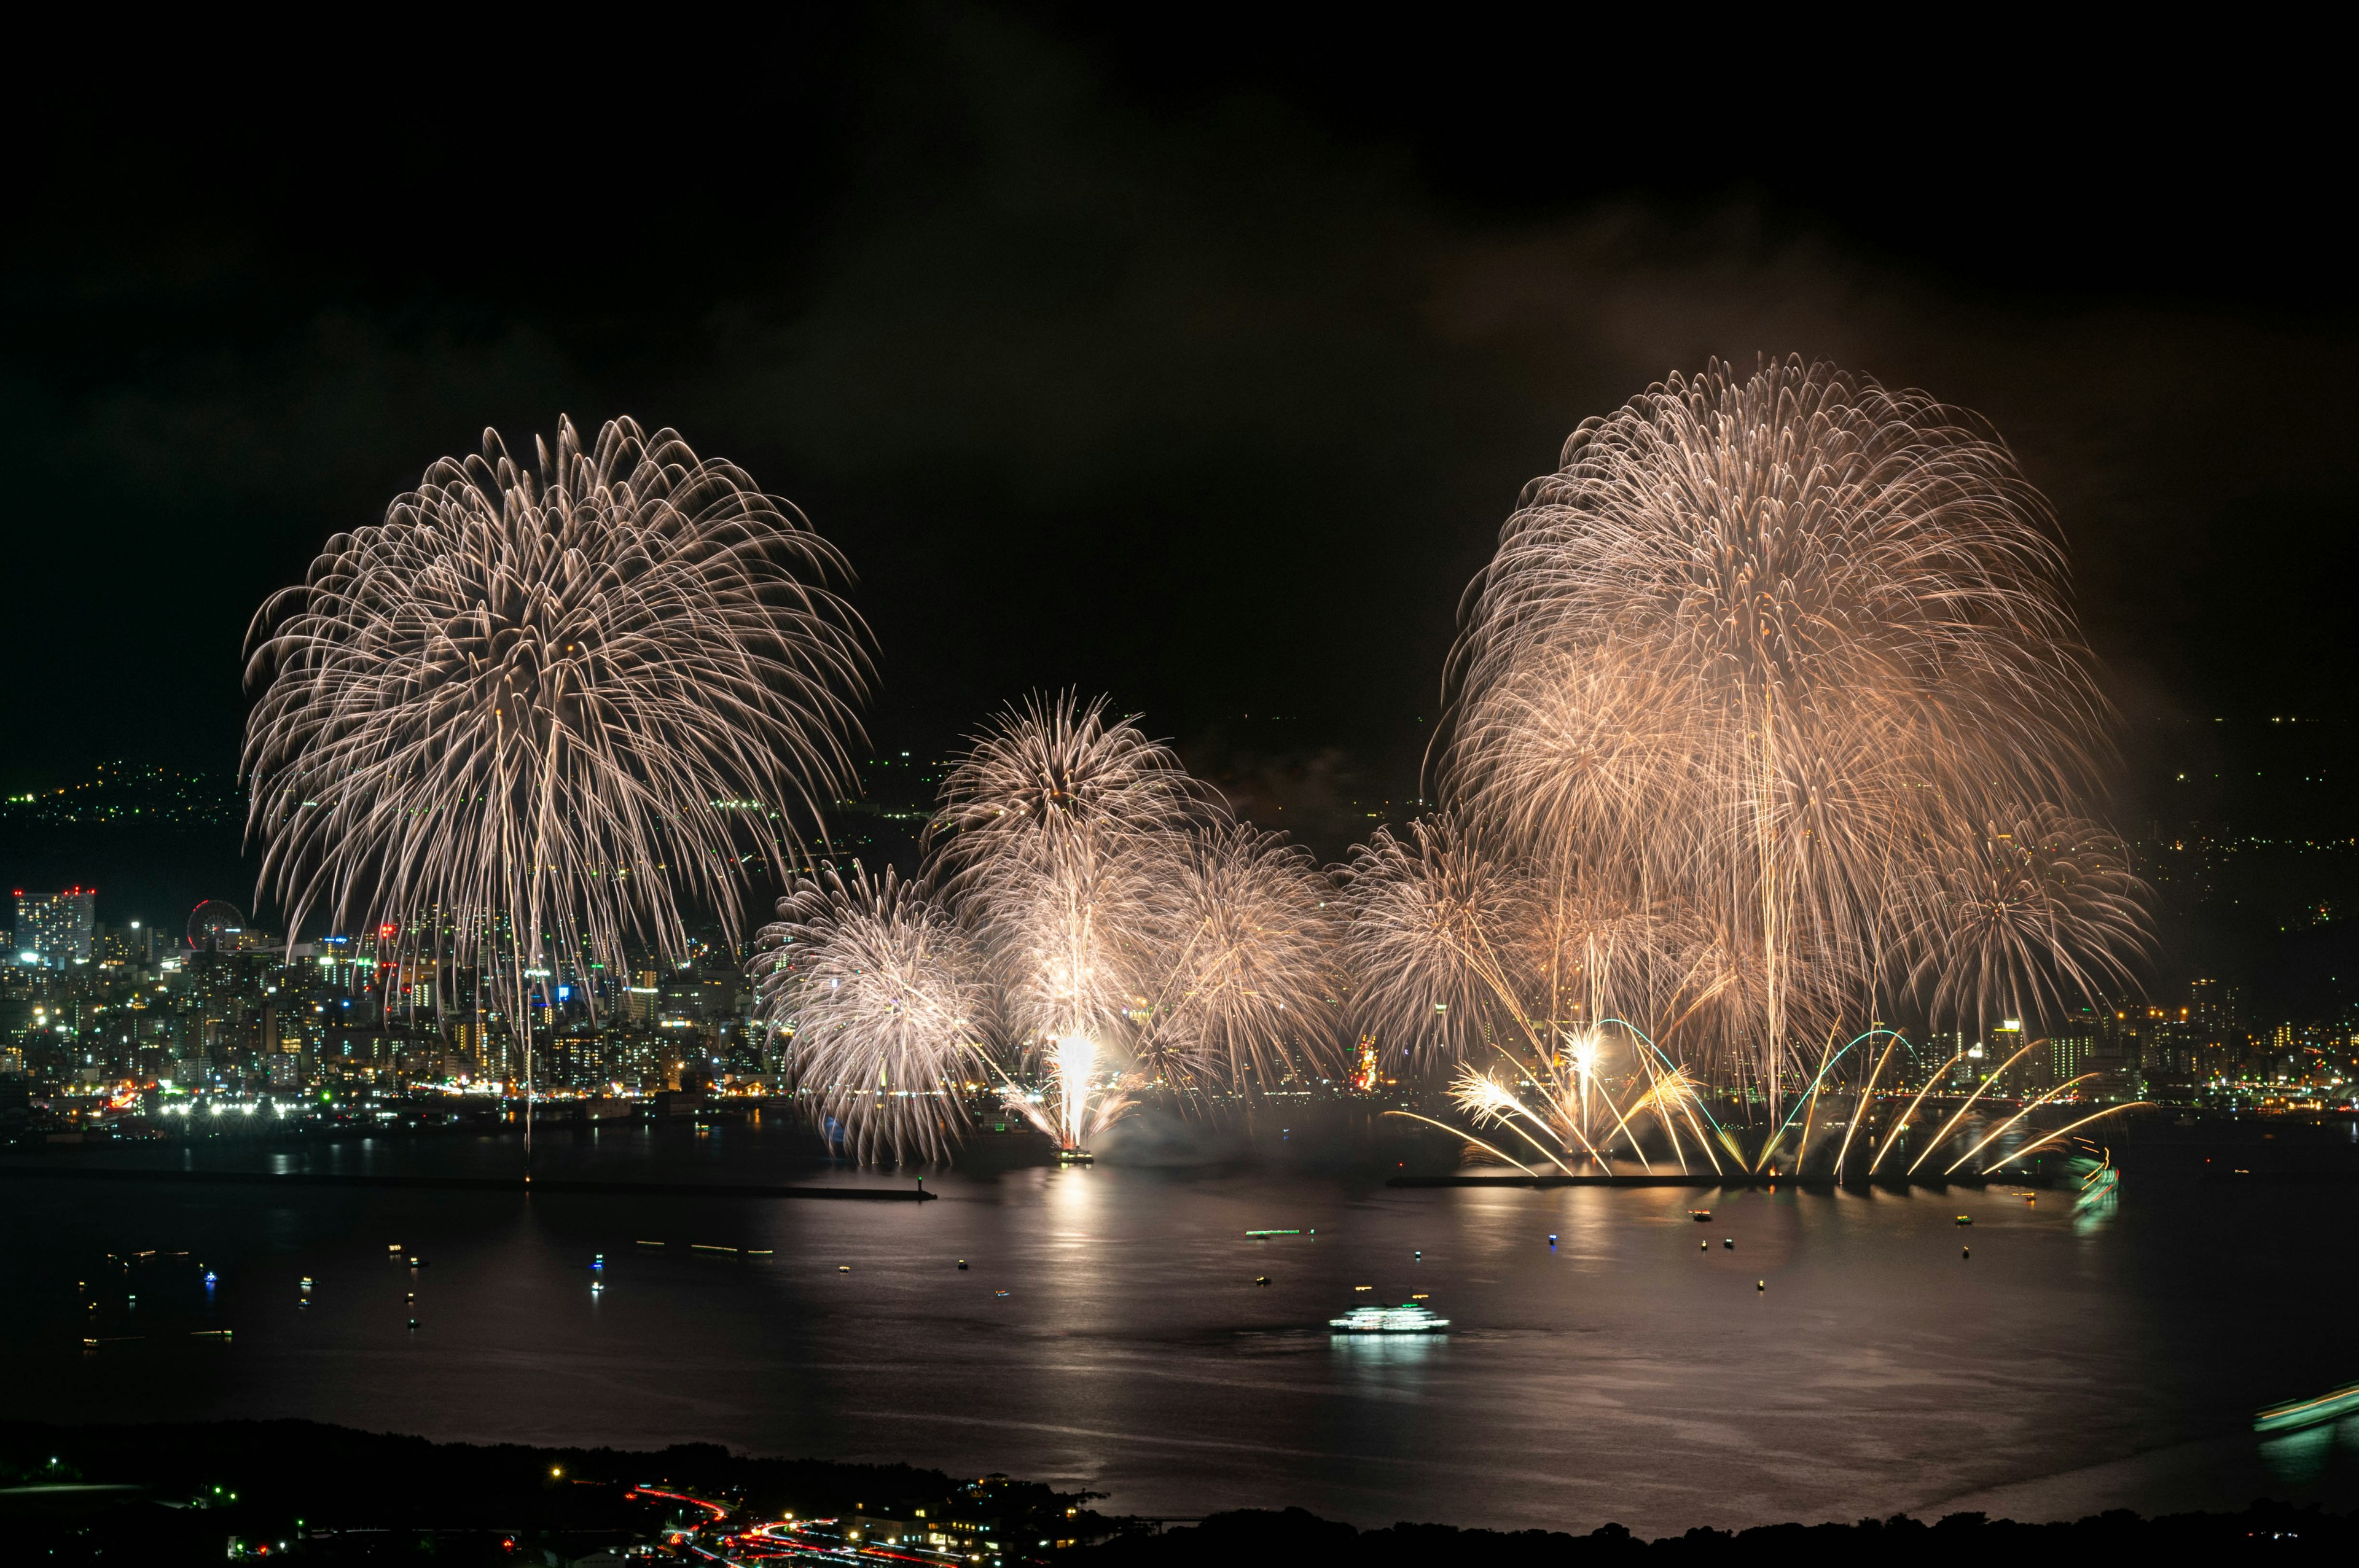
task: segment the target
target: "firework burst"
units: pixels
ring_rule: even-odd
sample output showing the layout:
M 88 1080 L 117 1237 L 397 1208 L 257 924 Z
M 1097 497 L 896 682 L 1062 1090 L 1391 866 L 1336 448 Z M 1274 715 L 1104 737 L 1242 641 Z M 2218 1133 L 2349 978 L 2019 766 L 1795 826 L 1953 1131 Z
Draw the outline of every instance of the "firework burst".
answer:
M 1336 925 L 1328 909 L 1332 889 L 1307 851 L 1248 824 L 1226 822 L 1175 837 L 1159 856 L 1164 862 L 1154 881 L 1136 966 L 1145 982 L 1135 1049 L 1143 1062 L 1168 1079 L 1190 1086 L 1249 1087 L 1334 1069 L 1335 1020 L 1341 989 Z
M 954 919 L 984 991 L 957 1009 L 905 1008 L 893 1015 L 896 1044 L 940 1064 L 939 1082 L 984 1067 L 997 1078 L 1001 1101 L 1069 1151 L 1080 1152 L 1157 1085 L 1187 1098 L 1216 1087 L 1248 1093 L 1285 1076 L 1332 1067 L 1338 982 L 1327 884 L 1306 852 L 1230 817 L 1223 805 L 1130 719 L 1109 719 L 1106 703 L 1069 694 L 1015 704 L 995 717 L 947 775 L 926 842 L 941 876 L 942 919 Z M 793 1044 L 799 1082 L 871 1083 L 874 1052 L 857 1031 L 817 1034 L 803 1022 Z M 813 886 L 778 928 L 818 929 L 853 926 L 864 914 L 856 890 Z M 774 1025 L 827 1000 L 802 979 L 766 994 L 765 1017 Z M 941 1148 L 908 1137 L 864 1146 L 863 1155 L 939 1155 Z M 919 1096 L 874 1105 L 930 1116 Z M 981 1048 L 974 1022 L 989 1015 L 989 1050 Z
M 701 459 L 676 434 L 612 420 L 586 450 L 568 421 L 527 470 L 487 430 L 481 456 L 438 460 L 378 524 L 332 537 L 300 585 L 272 596 L 252 623 L 247 677 L 261 692 L 247 726 L 243 768 L 251 785 L 248 833 L 264 849 L 260 886 L 285 908 L 290 931 L 314 914 L 378 925 L 438 907 L 435 929 L 412 937 L 491 968 L 511 1017 L 527 1018 L 528 977 L 556 951 L 621 968 L 626 938 L 677 956 L 687 946 L 681 909 L 701 903 L 736 937 L 738 880 L 747 855 L 792 863 L 796 817 L 838 791 L 851 773 L 845 743 L 868 670 L 866 630 L 827 583 L 844 575 L 842 559 L 795 512 L 728 462 Z
M 1510 860 L 1484 851 L 1447 812 L 1410 823 L 1403 834 L 1383 827 L 1339 870 L 1356 1011 L 1365 1026 L 1406 1053 L 1421 1044 L 1451 1059 L 1462 1056 L 1485 1038 L 1488 1015 L 1502 1004 L 1517 1016 L 1527 1015 L 1507 970 L 1532 930 L 1528 880 Z
M 791 1035 L 788 1056 L 794 1083 L 855 1159 L 943 1159 L 966 1126 L 973 1080 L 995 1073 L 985 1042 L 987 998 L 970 944 L 947 914 L 888 870 L 874 880 L 856 863 L 848 881 L 832 871 L 803 880 L 779 905 L 779 920 L 761 931 L 756 962 L 760 1015 L 774 1032 Z
M 2009 1015 L 2050 1016 L 2070 998 L 2095 995 L 2101 984 L 2128 980 L 2125 959 L 2148 946 L 2143 911 L 2144 887 L 2129 871 L 2126 848 L 2117 837 L 2095 825 L 2042 806 L 1984 827 L 1939 869 L 1929 870 L 1909 905 L 1920 925 L 1903 946 L 1913 957 L 1911 978 L 1923 989 L 1934 1018 L 1966 1019 L 1995 1010 Z
M 1464 630 L 1452 656 L 1453 726 L 1440 762 L 1445 795 L 1480 832 L 1570 904 L 1641 909 L 1685 937 L 1664 949 L 1669 973 L 1628 965 L 1600 999 L 1634 1018 L 1680 994 L 1712 999 L 1683 1012 L 1677 1048 L 1715 1081 L 1757 1087 L 1773 1114 L 1808 1068 L 1801 1053 L 1886 989 L 1914 981 L 1951 1008 L 2041 964 L 2076 984 L 2113 971 L 2142 929 L 2135 884 L 2081 835 L 2037 907 L 1976 922 L 1975 886 L 1992 822 L 2086 816 L 2106 763 L 2106 714 L 2066 601 L 2066 570 L 2047 508 L 2000 443 L 1966 415 L 1831 368 L 1787 360 L 1743 376 L 1720 366 L 1667 382 L 1573 433 L 1558 470 L 1531 485 L 1467 600 Z
M 1216 818 L 1216 809 L 1168 749 L 1149 740 L 1131 719 L 1108 720 L 1105 698 L 1084 704 L 1069 692 L 1056 698 L 1035 697 L 1002 711 L 947 775 L 928 838 L 947 869 L 947 883 L 981 933 L 1000 976 L 1009 1032 L 1031 1052 L 1052 1053 L 1075 1037 L 1102 1044 L 1127 1035 L 1143 986 L 1142 962 L 1174 849 L 1193 825 Z

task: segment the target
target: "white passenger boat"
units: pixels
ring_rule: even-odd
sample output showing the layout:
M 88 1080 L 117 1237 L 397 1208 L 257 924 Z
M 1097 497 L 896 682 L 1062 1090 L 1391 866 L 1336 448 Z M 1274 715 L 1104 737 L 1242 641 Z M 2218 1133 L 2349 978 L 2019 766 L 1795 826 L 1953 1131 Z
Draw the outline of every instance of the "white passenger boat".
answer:
M 1437 1332 L 1448 1328 L 1450 1321 L 1414 1301 L 1396 1305 L 1373 1304 L 1355 1308 L 1344 1315 L 1331 1319 L 1331 1327 L 1337 1332 L 1361 1334 L 1413 1334 Z

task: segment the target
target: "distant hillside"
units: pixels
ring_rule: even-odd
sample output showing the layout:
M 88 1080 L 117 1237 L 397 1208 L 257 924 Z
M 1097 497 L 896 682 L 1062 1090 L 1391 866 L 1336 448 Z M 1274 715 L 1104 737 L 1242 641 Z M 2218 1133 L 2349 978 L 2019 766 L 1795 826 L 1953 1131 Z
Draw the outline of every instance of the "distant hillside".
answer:
M 78 885 L 98 890 L 97 919 L 110 925 L 142 919 L 168 925 L 207 897 L 224 897 L 244 906 L 251 898 L 255 871 L 241 852 L 244 806 L 234 774 L 183 772 L 154 764 L 112 762 L 96 767 L 89 776 L 18 792 L 0 800 L 0 892 L 19 889 L 46 890 Z

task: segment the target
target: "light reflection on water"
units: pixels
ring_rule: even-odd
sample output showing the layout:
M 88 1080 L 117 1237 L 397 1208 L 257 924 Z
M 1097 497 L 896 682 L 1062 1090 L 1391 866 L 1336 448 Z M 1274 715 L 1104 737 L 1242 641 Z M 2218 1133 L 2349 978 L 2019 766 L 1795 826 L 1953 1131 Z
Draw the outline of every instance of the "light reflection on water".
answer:
M 1111 1507 L 1165 1516 L 1288 1503 L 1374 1524 L 1397 1518 L 1585 1530 L 1612 1518 L 1645 1532 L 1987 1505 L 2048 1518 L 2105 1507 L 2234 1507 L 2261 1493 L 2340 1501 L 2359 1498 L 2359 1422 L 2259 1443 L 2248 1431 L 2255 1408 L 2359 1378 L 2340 1326 L 2355 1267 L 2303 1190 L 2126 1189 L 2109 1225 L 2091 1230 L 2061 1192 L 2027 1205 L 2012 1191 L 1388 1190 L 1375 1177 L 1253 1169 L 1176 1173 L 1099 1166 L 928 1176 L 942 1201 L 919 1206 L 10 1182 L 0 1241 L 16 1270 L 0 1300 L 7 1417 L 304 1416 L 442 1437 L 658 1446 L 678 1441 L 1027 1476 L 1111 1493 Z M 235 1344 L 205 1359 L 159 1328 L 139 1345 L 84 1357 L 71 1285 L 90 1253 L 191 1249 L 222 1273 L 213 1311 Z M 1358 1303 L 1420 1293 L 1453 1327 L 1435 1337 L 1331 1335 L 1325 1321 Z M 158 1284 L 140 1303 L 160 1325 L 202 1307 Z M 433 1261 L 414 1276 L 386 1255 L 393 1238 Z M 1248 1241 L 1258 1227 L 1315 1227 L 1318 1234 Z M 592 1296 L 587 1262 L 603 1251 L 604 1293 Z M 365 1168 L 367 1151 L 337 1151 L 336 1168 Z M 692 1253 L 692 1241 L 773 1252 Z M 740 1129 L 696 1146 L 754 1144 Z M 412 1147 L 404 1162 L 462 1159 Z

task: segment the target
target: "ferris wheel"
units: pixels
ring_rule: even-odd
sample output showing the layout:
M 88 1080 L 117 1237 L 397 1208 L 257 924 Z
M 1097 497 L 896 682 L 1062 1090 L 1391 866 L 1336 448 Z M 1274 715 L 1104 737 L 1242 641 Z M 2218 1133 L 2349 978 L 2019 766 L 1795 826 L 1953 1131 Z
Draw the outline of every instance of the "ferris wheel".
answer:
M 197 906 L 190 916 L 187 927 L 187 942 L 194 952 L 233 950 L 239 946 L 245 928 L 245 915 L 233 904 L 223 900 L 207 900 Z

